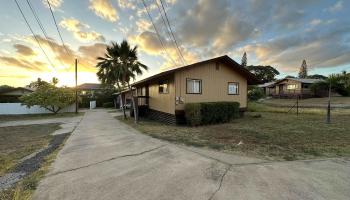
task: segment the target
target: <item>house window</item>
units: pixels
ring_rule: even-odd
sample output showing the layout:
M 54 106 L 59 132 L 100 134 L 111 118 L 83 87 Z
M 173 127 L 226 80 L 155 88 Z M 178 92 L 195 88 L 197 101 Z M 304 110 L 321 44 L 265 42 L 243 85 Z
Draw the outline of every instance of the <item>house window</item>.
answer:
M 215 63 L 216 66 L 216 70 L 219 70 L 220 68 L 220 66 L 218 62 Z
M 159 93 L 164 94 L 169 93 L 168 85 L 168 81 L 166 80 L 167 81 L 163 81 L 159 82 Z
M 187 84 L 186 89 L 187 87 L 186 92 L 188 94 L 201 94 L 202 92 L 202 81 L 198 79 L 187 79 L 186 86 Z
M 231 95 L 235 95 L 239 94 L 239 83 L 233 82 L 229 82 L 228 85 L 228 94 Z
M 297 88 L 297 85 L 295 84 L 291 84 L 287 85 L 287 87 L 288 90 L 293 90 Z

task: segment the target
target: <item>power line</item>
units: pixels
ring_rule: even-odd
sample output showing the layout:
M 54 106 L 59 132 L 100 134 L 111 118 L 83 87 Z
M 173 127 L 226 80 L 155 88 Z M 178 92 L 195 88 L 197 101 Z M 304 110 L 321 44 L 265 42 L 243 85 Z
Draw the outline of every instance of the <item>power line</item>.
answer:
M 142 1 L 147 13 L 154 28 L 158 38 L 160 42 L 162 47 L 166 54 L 168 54 L 168 56 L 174 64 L 175 65 L 177 65 L 176 62 L 175 62 L 167 51 L 162 40 L 160 35 L 155 25 L 151 15 L 150 14 L 150 13 L 146 4 L 144 0 L 142 0 Z
M 26 23 L 26 24 L 30 30 L 34 37 L 40 49 L 41 49 L 49 63 L 55 72 L 55 67 L 52 63 L 48 56 L 42 47 L 37 37 L 34 33 L 34 32 L 31 27 L 24 14 L 22 10 L 17 1 L 18 0 L 14 0 L 22 16 Z
M 49 36 L 48 38 L 47 32 L 46 32 L 44 27 L 40 20 L 40 19 L 37 14 L 35 10 L 32 6 L 29 0 L 26 0 L 29 7 L 30 7 L 31 11 L 33 14 L 37 22 L 45 37 L 47 41 L 47 42 L 56 56 L 57 58 L 57 53 L 56 55 L 55 50 L 51 42 Z M 62 60 L 58 59 L 61 65 L 64 66 L 64 64 L 60 61 Z
M 164 24 L 168 35 L 171 41 L 172 39 L 173 41 L 174 42 L 173 38 L 172 37 L 169 29 L 167 23 L 166 23 L 162 13 L 162 11 L 157 1 L 158 0 L 154 0 L 154 1 L 156 4 L 160 13 L 163 23 Z M 176 48 L 177 46 L 176 47 L 174 43 L 175 48 L 180 59 L 183 64 L 185 64 L 184 60 L 182 60 L 181 53 L 180 55 Z
M 185 59 L 184 58 L 182 53 L 180 49 L 176 39 L 175 37 L 169 21 L 168 17 L 164 8 L 162 0 L 160 0 L 160 2 L 164 12 L 166 20 L 170 29 L 172 35 L 178 50 L 182 58 L 185 63 L 186 64 L 187 64 Z
M 69 51 L 68 51 L 64 42 L 62 36 L 58 27 L 56 19 L 52 10 L 51 5 L 49 1 L 50 0 L 46 0 L 49 6 L 50 11 L 55 25 L 59 36 L 62 44 L 67 54 L 71 55 Z

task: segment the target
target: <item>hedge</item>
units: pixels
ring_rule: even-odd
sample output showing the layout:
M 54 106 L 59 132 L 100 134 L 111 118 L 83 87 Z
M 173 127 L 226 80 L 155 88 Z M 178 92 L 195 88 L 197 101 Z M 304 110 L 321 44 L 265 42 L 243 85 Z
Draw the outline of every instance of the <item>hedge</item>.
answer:
M 194 126 L 210 124 L 223 123 L 228 122 L 233 119 L 239 117 L 239 110 L 240 104 L 237 102 L 204 102 L 202 103 L 189 103 L 185 105 L 185 116 L 186 120 L 189 125 Z
M 104 108 L 109 108 L 114 107 L 114 103 L 112 102 L 107 102 L 103 103 L 103 105 Z

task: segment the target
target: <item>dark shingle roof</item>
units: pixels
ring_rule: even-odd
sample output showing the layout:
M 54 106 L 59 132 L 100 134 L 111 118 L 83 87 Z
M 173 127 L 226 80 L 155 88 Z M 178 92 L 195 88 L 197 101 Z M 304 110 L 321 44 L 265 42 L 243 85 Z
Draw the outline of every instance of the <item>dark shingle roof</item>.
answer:
M 85 83 L 80 85 L 79 85 L 76 87 L 80 90 L 101 90 L 103 88 L 102 85 L 103 84 L 93 83 Z
M 134 86 L 163 76 L 171 74 L 176 71 L 202 64 L 208 63 L 211 62 L 221 62 L 233 67 L 233 69 L 248 79 L 248 84 L 258 84 L 260 81 L 256 78 L 254 74 L 250 73 L 247 69 L 243 67 L 228 56 L 224 55 L 225 56 L 222 56 L 199 62 L 184 66 L 173 69 L 168 70 L 149 77 L 142 80 L 138 81 L 131 85 L 133 85 Z

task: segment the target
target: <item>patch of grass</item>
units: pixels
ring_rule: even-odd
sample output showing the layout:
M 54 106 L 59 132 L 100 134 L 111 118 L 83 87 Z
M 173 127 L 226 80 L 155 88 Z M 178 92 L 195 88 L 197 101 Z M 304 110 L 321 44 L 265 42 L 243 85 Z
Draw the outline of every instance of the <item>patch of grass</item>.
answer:
M 3 122 L 10 121 L 27 120 L 34 120 L 45 119 L 54 118 L 71 117 L 80 116 L 84 115 L 84 112 L 79 112 L 78 114 L 72 113 L 66 113 L 50 114 L 52 113 L 44 114 L 36 114 L 18 115 L 0 115 L 0 121 Z
M 289 106 L 279 106 L 267 105 L 262 103 L 254 102 L 248 102 L 248 111 L 253 112 L 265 112 L 282 113 L 286 113 L 289 111 L 290 114 L 296 114 L 296 108 L 290 109 L 294 104 L 292 104 Z M 324 108 L 299 108 L 299 113 L 304 114 L 310 114 L 325 115 L 327 111 L 326 107 Z M 350 115 L 350 109 L 342 108 L 335 108 L 331 110 L 331 114 L 336 115 Z
M 300 99 L 299 102 L 300 106 L 304 107 L 315 108 L 322 107 L 326 107 L 328 104 L 328 97 L 324 97 L 322 98 L 314 98 Z M 296 100 L 297 99 L 287 99 L 271 98 L 269 99 L 265 99 L 260 102 L 271 106 L 288 107 L 289 107 L 295 104 Z M 331 103 L 335 106 L 350 108 L 350 97 L 331 97 Z
M 51 133 L 60 128 L 59 124 L 52 124 L 30 125 L 18 126 L 0 127 L 0 176 L 7 172 L 11 170 L 22 158 L 35 152 L 47 146 L 52 137 L 50 134 Z
M 131 119 L 123 120 L 121 116 L 117 118 L 144 133 L 153 137 L 177 143 L 194 146 L 202 146 L 227 152 L 241 153 L 273 160 L 287 160 L 308 159 L 322 157 L 350 156 L 350 126 L 348 126 L 350 119 L 350 115 L 336 114 L 332 115 L 332 124 L 325 124 L 325 115 L 315 113 L 311 114 L 307 114 L 303 113 L 298 116 L 293 113 L 274 112 L 268 111 L 269 108 L 263 112 L 247 112 L 244 117 L 234 120 L 229 123 L 215 125 L 194 127 L 165 125 L 154 121 L 142 121 L 135 125 Z M 256 117 L 257 113 L 262 116 Z
M 10 199 L 17 200 L 29 200 L 36 189 L 39 183 L 39 182 L 45 175 L 49 170 L 50 165 L 52 164 L 56 157 L 58 153 L 62 148 L 64 144 L 69 137 L 66 137 L 62 144 L 61 144 L 59 148 L 58 148 L 50 154 L 45 157 L 45 161 L 39 169 L 23 179 L 14 186 L 13 187 L 3 191 L 0 191 L 0 200 Z

